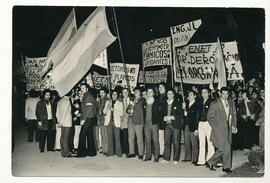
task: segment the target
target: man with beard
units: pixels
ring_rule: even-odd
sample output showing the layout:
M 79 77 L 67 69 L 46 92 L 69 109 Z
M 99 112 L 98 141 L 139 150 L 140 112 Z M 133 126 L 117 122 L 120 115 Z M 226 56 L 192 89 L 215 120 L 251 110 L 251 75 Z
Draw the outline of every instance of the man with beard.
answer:
M 43 92 L 42 99 L 37 103 L 36 110 L 36 115 L 38 123 L 38 128 L 40 131 L 40 139 L 39 144 L 40 152 L 43 153 L 44 151 L 46 138 L 47 136 L 47 151 L 54 151 L 54 137 L 55 121 L 52 108 L 52 104 L 50 100 L 51 94 L 50 90 L 44 90 Z

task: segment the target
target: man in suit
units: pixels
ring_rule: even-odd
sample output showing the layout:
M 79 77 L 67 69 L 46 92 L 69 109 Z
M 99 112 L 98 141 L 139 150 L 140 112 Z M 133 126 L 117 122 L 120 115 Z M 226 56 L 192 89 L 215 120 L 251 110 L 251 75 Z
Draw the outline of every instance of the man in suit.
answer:
M 232 143 L 232 133 L 237 133 L 236 112 L 235 105 L 233 101 L 229 99 L 229 91 L 227 87 L 222 87 L 220 92 L 221 94 L 220 98 L 217 99 L 211 103 L 207 116 L 208 121 L 212 129 L 211 135 L 210 139 L 216 148 L 214 155 L 207 161 L 207 167 L 212 171 L 217 170 L 214 168 L 220 160 L 223 160 L 223 171 L 227 173 L 231 173 L 232 161 L 231 145 Z
M 180 157 L 180 144 L 182 124 L 183 112 L 182 104 L 176 99 L 174 89 L 168 89 L 167 92 L 167 101 L 163 105 L 162 119 L 164 120 L 165 126 L 165 148 L 164 152 L 163 159 L 160 163 L 165 163 L 169 162 L 171 155 L 171 139 L 173 139 L 173 146 L 174 150 L 173 157 L 173 164 L 177 165 L 179 161 Z

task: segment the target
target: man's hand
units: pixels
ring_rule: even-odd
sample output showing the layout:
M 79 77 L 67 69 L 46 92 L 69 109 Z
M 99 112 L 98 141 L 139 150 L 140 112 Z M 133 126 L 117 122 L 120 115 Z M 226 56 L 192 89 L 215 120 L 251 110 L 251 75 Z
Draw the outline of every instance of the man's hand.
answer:
M 164 116 L 163 120 L 166 121 L 168 120 L 168 116 Z
M 171 116 L 171 120 L 175 120 L 176 119 L 175 116 Z
M 59 128 L 61 128 L 61 124 L 58 123 L 57 126 Z
M 195 130 L 194 133 L 195 136 L 198 136 L 198 130 Z
M 185 109 L 186 107 L 186 103 L 184 101 L 182 104 L 182 108 Z
M 255 114 L 251 114 L 250 118 L 251 120 L 255 120 Z
M 38 126 L 42 126 L 42 124 L 40 120 L 38 123 Z
M 80 125 L 83 126 L 85 122 L 85 120 L 81 120 Z
M 238 129 L 234 127 L 232 127 L 232 133 L 235 134 L 238 132 Z
M 245 119 L 248 117 L 246 115 L 242 115 L 242 118 Z

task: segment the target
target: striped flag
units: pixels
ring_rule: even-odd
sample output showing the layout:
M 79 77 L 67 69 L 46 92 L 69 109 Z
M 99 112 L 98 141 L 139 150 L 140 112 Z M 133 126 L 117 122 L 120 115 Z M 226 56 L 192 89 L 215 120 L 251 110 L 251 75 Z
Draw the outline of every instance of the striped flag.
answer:
M 63 96 L 72 89 L 83 76 L 87 73 L 97 56 L 116 39 L 111 33 L 108 26 L 106 16 L 105 7 L 98 7 L 84 22 L 80 27 L 72 39 L 68 43 L 68 44 L 62 52 L 65 57 L 59 61 L 58 65 L 52 69 L 52 79 L 56 89 L 61 97 Z
M 64 56 L 63 53 L 65 53 L 61 50 L 63 50 L 67 47 L 68 43 L 72 38 L 75 34 L 77 30 L 76 20 L 75 16 L 75 12 L 74 8 L 73 8 L 66 20 L 62 26 L 58 34 L 57 35 L 48 51 L 47 56 L 46 64 L 40 74 L 43 76 L 53 64 L 54 67 L 56 67 Z
M 222 87 L 226 87 L 227 86 L 226 73 L 225 64 L 222 50 L 219 38 L 217 38 L 216 52 L 215 57 L 216 55 L 215 68 L 217 68 L 218 74 L 218 87 L 219 91 Z

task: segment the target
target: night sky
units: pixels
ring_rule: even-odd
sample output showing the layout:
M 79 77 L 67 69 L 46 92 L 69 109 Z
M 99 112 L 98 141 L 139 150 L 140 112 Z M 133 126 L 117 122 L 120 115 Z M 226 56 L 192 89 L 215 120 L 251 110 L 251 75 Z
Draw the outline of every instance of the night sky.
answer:
M 216 42 L 218 35 L 221 41 L 231 41 L 236 40 L 238 43 L 238 47 L 245 77 L 249 78 L 256 72 L 260 71 L 264 72 L 264 51 L 261 44 L 265 41 L 265 14 L 264 9 L 252 8 L 166 8 L 145 8 L 141 7 L 137 8 L 122 7 L 120 8 L 115 8 L 124 55 L 126 63 L 141 63 L 142 59 L 141 52 L 141 44 L 152 39 L 163 37 L 170 36 L 170 27 L 176 25 L 199 19 L 202 19 L 202 24 L 189 43 L 199 43 Z M 46 56 L 50 46 L 73 7 L 66 7 L 34 6 L 30 7 L 24 6 L 15 6 L 13 9 L 13 64 L 19 59 L 21 54 L 30 57 L 41 57 Z M 95 9 L 95 7 L 75 7 L 76 18 L 78 29 L 81 24 Z M 115 41 L 112 45 L 108 47 L 108 57 L 110 62 L 121 62 L 121 58 L 118 41 Z M 108 24 L 112 33 L 116 36 L 115 25 L 111 7 L 106 8 Z M 14 70 L 16 70 L 16 65 L 14 64 Z

